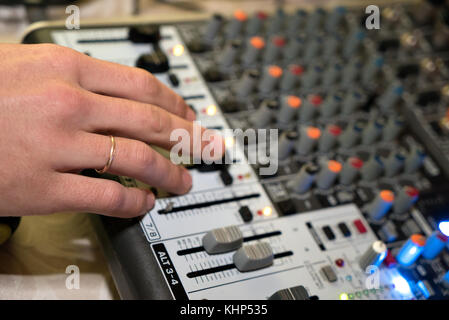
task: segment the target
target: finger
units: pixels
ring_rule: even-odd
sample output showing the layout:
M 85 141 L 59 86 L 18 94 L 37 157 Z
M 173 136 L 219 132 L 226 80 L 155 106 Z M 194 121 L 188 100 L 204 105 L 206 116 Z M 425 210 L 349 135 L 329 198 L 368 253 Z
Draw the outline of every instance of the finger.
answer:
M 94 213 L 117 217 L 128 218 L 140 216 L 151 210 L 155 202 L 155 196 L 149 191 L 136 188 L 128 188 L 115 181 L 103 179 L 86 177 L 74 174 L 66 173 L 61 173 L 56 176 L 54 183 L 54 194 L 60 210 L 65 211 L 76 211 Z
M 187 169 L 183 167 L 174 165 L 174 164 L 143 142 L 124 138 L 115 138 L 116 142 L 116 148 L 115 155 L 110 168 L 108 172 L 118 175 L 131 177 L 155 187 L 159 187 L 167 191 L 177 194 L 183 194 L 189 191 L 192 185 L 192 179 Z M 97 134 L 83 133 L 71 147 L 71 156 L 68 155 L 63 161 L 66 166 L 75 169 L 82 169 L 89 168 L 102 169 L 109 159 L 111 147 L 111 141 L 110 137 Z
M 174 114 L 191 121 L 195 120 L 195 114 L 180 96 L 166 86 L 150 73 L 142 69 L 134 68 L 93 58 L 86 56 L 80 64 L 79 82 L 82 87 L 90 91 L 103 94 L 157 105 Z
M 174 115 L 156 106 L 132 101 L 119 98 L 114 98 L 91 93 L 87 94 L 91 96 L 87 99 L 91 105 L 89 109 L 89 118 L 84 121 L 83 125 L 85 130 L 91 132 L 107 132 L 120 136 L 143 141 L 156 145 L 169 150 L 176 144 L 181 143 L 180 147 L 191 155 L 204 160 L 214 161 L 222 158 L 224 153 L 225 147 L 224 140 L 220 135 L 197 124 Z M 207 146 L 209 152 L 203 152 Z

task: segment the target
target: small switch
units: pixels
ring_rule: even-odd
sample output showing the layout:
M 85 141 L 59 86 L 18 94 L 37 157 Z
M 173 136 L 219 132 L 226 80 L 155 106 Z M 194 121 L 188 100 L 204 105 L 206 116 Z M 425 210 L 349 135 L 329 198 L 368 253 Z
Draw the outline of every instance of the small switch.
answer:
M 239 210 L 239 212 L 244 222 L 249 222 L 253 220 L 253 215 L 251 211 L 248 206 L 242 206 Z
M 179 80 L 176 74 L 172 73 L 169 73 L 168 78 L 170 82 L 173 87 L 178 87 L 180 82 L 179 81 Z
M 225 168 L 220 171 L 220 177 L 224 185 L 229 185 L 233 183 L 233 178 L 229 172 L 226 168 Z
M 283 216 L 294 214 L 297 212 L 295 205 L 291 199 L 286 199 L 288 200 L 284 200 L 277 203 L 279 210 Z
M 302 285 L 280 290 L 273 294 L 268 300 L 309 300 L 309 295 L 307 291 Z
M 326 226 L 322 227 L 322 229 L 328 239 L 329 240 L 333 240 L 335 239 L 335 235 L 331 228 L 329 226 Z
M 227 252 L 240 248 L 243 242 L 243 234 L 237 226 L 227 226 L 229 227 L 220 228 L 209 231 L 203 238 L 202 241 L 203 246 L 206 252 L 210 254 L 215 254 Z
M 331 266 L 327 265 L 323 267 L 322 266 L 321 270 L 323 273 L 326 279 L 327 280 L 331 283 L 335 282 L 337 281 L 337 277 L 334 271 Z
M 363 234 L 367 232 L 367 230 L 363 223 L 360 219 L 358 219 L 353 222 L 355 226 L 360 234 Z
M 273 251 L 270 244 L 263 242 L 258 243 L 244 246 L 241 248 L 234 254 L 233 259 L 235 265 L 238 270 L 242 272 L 252 271 L 270 266 L 273 262 L 274 258 Z
M 338 227 L 341 232 L 342 233 L 344 237 L 349 237 L 351 236 L 351 232 L 347 226 L 344 222 L 342 222 L 338 224 Z

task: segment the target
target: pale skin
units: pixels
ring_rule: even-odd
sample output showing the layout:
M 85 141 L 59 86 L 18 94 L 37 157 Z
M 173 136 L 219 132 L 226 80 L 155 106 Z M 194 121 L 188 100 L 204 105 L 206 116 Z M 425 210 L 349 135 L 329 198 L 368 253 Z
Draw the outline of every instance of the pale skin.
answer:
M 182 98 L 145 71 L 95 59 L 72 50 L 51 44 L 35 45 L 13 45 L 5 44 L 0 46 L 0 216 L 17 216 L 47 214 L 56 212 L 77 211 L 88 212 L 120 217 L 133 217 L 142 215 L 154 206 L 155 196 L 149 191 L 133 188 L 127 188 L 111 180 L 87 177 L 77 174 L 84 169 L 102 169 L 108 161 L 111 145 L 110 135 L 116 136 L 116 154 L 109 173 L 128 176 L 176 194 L 183 194 L 189 191 L 192 185 L 192 178 L 185 168 L 175 165 L 152 149 L 149 144 L 156 145 L 168 149 L 177 142 L 170 141 L 170 133 L 178 127 L 193 132 L 195 115 Z M 217 135 L 213 143 L 220 147 L 213 157 L 221 157 L 220 150 L 224 149 L 223 140 Z M 203 142 L 202 149 L 209 143 Z

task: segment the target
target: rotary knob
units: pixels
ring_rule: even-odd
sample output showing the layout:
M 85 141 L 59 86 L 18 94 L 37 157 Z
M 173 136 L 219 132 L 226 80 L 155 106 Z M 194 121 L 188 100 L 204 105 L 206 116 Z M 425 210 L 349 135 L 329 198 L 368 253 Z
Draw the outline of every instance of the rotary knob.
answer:
M 313 183 L 316 175 L 320 168 L 312 163 L 309 163 L 302 166 L 300 170 L 292 180 L 287 183 L 290 189 L 299 194 L 303 194 L 309 190 Z
M 372 266 L 375 267 L 379 267 L 380 265 L 386 257 L 387 255 L 387 247 L 385 243 L 381 241 L 374 241 L 370 246 L 365 252 L 359 259 L 359 264 L 360 268 L 364 271 L 366 271 L 368 267 Z

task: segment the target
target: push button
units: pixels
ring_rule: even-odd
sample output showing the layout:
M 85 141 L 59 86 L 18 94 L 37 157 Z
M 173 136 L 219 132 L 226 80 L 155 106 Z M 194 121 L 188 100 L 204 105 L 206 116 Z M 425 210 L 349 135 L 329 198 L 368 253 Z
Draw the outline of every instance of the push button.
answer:
M 178 87 L 180 82 L 179 81 L 179 80 L 176 74 L 170 73 L 168 76 L 170 82 L 173 87 Z
M 251 211 L 248 206 L 244 206 L 239 209 L 239 212 L 244 222 L 249 222 L 253 220 L 253 215 Z
M 331 228 L 329 226 L 326 226 L 322 227 L 322 229 L 328 239 L 329 240 L 333 240 L 335 239 L 335 235 Z
M 339 230 L 340 230 L 344 237 L 349 237 L 351 236 L 351 232 L 348 227 L 344 222 L 340 223 L 338 225 Z
M 367 230 L 363 223 L 360 219 L 358 219 L 353 222 L 355 226 L 360 234 L 363 234 L 367 232 Z
M 337 281 L 337 277 L 334 271 L 331 266 L 328 265 L 323 267 L 322 266 L 321 270 L 323 273 L 327 281 L 328 281 L 331 283 L 335 282 Z

